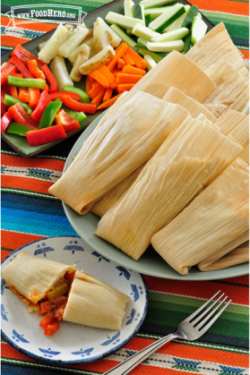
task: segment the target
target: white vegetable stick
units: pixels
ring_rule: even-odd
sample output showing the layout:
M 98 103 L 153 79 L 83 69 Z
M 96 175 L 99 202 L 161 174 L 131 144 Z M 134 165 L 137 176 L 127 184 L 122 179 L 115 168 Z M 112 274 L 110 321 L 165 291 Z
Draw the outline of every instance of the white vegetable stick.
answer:
M 80 66 L 80 72 L 85 75 L 96 69 L 105 64 L 115 55 L 115 53 L 114 49 L 110 46 L 105 47 L 102 51 L 98 53 L 93 57 L 87 61 L 87 62 Z
M 63 45 L 67 38 L 67 36 L 69 32 L 61 23 L 51 37 L 47 42 L 46 44 L 38 54 L 38 58 L 44 62 L 48 64 L 58 53 L 58 51 L 61 45 Z
M 101 51 L 106 47 L 110 45 L 110 41 L 109 40 L 108 35 L 103 25 L 102 19 L 99 17 L 98 17 L 95 22 L 94 25 L 94 29 L 93 33 L 95 49 L 97 53 Z
M 74 84 L 69 75 L 67 70 L 64 58 L 61 56 L 56 56 L 52 62 L 50 66 L 52 73 L 54 76 L 58 85 L 59 91 L 63 91 L 65 86 L 74 86 Z
M 64 57 L 68 57 L 75 49 L 79 44 L 81 44 L 87 35 L 88 33 L 88 29 L 80 28 L 77 32 L 62 45 L 60 47 L 58 51 L 59 55 L 63 56 Z
M 175 40 L 177 41 L 161 42 L 153 43 L 149 42 L 147 43 L 147 47 L 150 51 L 161 52 L 172 52 L 173 50 L 180 51 L 178 52 L 183 51 L 184 47 L 184 42 L 181 40 Z
M 81 51 L 78 56 L 76 60 L 70 73 L 70 77 L 74 82 L 78 82 L 81 80 L 82 76 L 82 75 L 79 70 L 79 67 L 87 61 L 89 57 L 90 51 L 90 47 L 89 47 L 86 45 L 82 45 L 81 47 Z

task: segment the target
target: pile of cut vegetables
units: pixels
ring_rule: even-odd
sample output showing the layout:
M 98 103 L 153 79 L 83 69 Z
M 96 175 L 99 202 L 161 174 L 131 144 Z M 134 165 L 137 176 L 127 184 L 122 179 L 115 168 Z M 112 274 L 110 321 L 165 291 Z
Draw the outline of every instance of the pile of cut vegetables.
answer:
M 109 25 L 99 16 L 94 23 L 93 29 L 87 29 L 84 23 L 75 29 L 70 25 L 59 25 L 49 40 L 42 43 L 38 46 L 39 52 L 37 57 L 18 45 L 11 54 L 11 59 L 1 67 L 1 84 L 2 88 L 1 97 L 1 132 L 18 135 L 27 138 L 29 146 L 36 146 L 68 137 L 67 133 L 77 130 L 83 126 L 87 114 L 93 114 L 98 110 L 107 108 L 114 104 L 121 94 L 132 89 L 141 78 L 170 52 L 174 50 L 186 52 L 207 32 L 207 26 L 202 19 L 197 7 L 180 4 L 169 4 L 173 0 L 143 0 L 135 5 L 132 0 L 124 0 L 124 16 L 110 11 L 105 18 Z M 85 91 L 75 87 L 74 83 L 82 80 L 85 74 Z M 69 73 L 67 67 L 69 62 L 73 65 Z

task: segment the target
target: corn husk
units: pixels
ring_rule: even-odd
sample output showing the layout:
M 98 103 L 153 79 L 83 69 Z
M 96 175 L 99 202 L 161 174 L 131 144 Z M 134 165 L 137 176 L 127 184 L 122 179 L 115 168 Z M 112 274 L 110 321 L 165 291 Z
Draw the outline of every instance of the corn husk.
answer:
M 166 56 L 157 66 L 150 70 L 134 87 L 132 91 L 135 89 L 149 93 L 152 95 L 162 99 L 167 92 L 172 87 L 177 88 L 187 95 L 195 99 L 199 102 L 203 102 L 206 98 L 214 89 L 215 85 L 209 77 L 194 63 L 185 56 L 177 51 L 173 51 Z
M 207 271 L 215 269 L 217 269 L 217 263 L 219 260 L 220 268 L 223 263 L 221 261 L 223 257 L 224 261 L 226 259 L 226 255 L 230 256 L 230 253 L 235 249 L 241 245 L 244 244 L 244 248 L 246 248 L 246 243 L 249 239 L 249 230 L 246 231 L 239 236 L 238 236 L 232 241 L 227 244 L 217 251 L 215 253 L 199 263 L 198 268 L 202 271 Z M 237 261 L 236 257 L 234 261 Z M 234 264 L 238 264 L 240 263 L 236 263 Z
M 249 82 L 248 78 L 242 76 L 238 72 L 233 66 L 226 61 L 220 61 L 218 65 L 214 65 L 214 68 L 209 75 L 216 85 L 215 90 L 207 97 L 203 103 L 217 117 L 219 117 L 226 109 L 230 108 L 237 111 L 241 112 L 246 106 L 249 100 L 249 95 L 248 90 L 249 86 Z M 240 99 L 240 104 L 239 101 L 239 97 Z
M 247 164 L 238 157 L 222 174 L 184 209 L 173 221 L 160 231 L 154 235 L 151 242 L 156 251 L 160 254 L 167 263 L 182 275 L 187 274 L 190 267 L 213 255 L 217 251 L 240 235 L 248 230 L 249 222 L 248 214 L 249 196 L 249 168 Z
M 179 126 L 184 119 L 190 115 L 185 109 L 178 105 L 168 103 L 145 93 L 134 91 L 121 96 L 107 113 L 93 132 L 84 143 L 81 149 L 71 165 L 66 172 L 48 191 L 53 194 L 73 208 L 76 212 L 83 214 L 87 212 L 93 207 L 94 203 L 120 182 L 128 176 L 155 153 L 164 140 Z
M 36 304 L 45 297 L 47 291 L 51 289 L 62 280 L 66 271 L 71 271 L 74 267 L 40 257 L 30 255 L 24 251 L 20 251 L 16 257 L 2 269 L 2 276 L 8 286 L 14 293 L 19 294 L 27 299 L 27 301 L 22 298 L 25 303 L 29 305 L 29 300 L 32 304 Z
M 143 169 L 137 179 L 122 197 L 102 218 L 98 224 L 95 234 L 111 243 L 136 260 L 143 254 L 150 243 L 151 237 L 168 223 L 214 178 L 235 159 L 242 148 L 237 144 L 207 124 L 196 119 L 188 118 L 183 123 L 163 144 Z
M 239 53 L 237 49 L 233 43 L 223 23 L 220 23 L 212 29 L 200 40 L 189 50 L 186 56 L 201 68 L 205 73 L 209 75 L 212 69 L 214 64 L 218 64 L 221 60 L 225 60 L 229 62 L 242 76 L 248 77 L 248 71 L 245 66 L 244 62 Z
M 147 163 L 143 163 L 143 164 L 111 190 L 102 198 L 96 202 L 91 211 L 92 212 L 98 216 L 101 217 L 118 201 L 129 188 L 131 186 L 138 176 L 143 168 L 146 164 Z
M 210 271 L 223 269 L 240 264 L 244 263 L 249 262 L 249 242 L 246 243 L 233 250 L 220 259 L 209 266 L 208 265 L 207 269 L 203 269 L 202 271 Z
M 200 114 L 204 114 L 204 115 L 209 121 L 214 122 L 218 119 L 204 106 L 200 103 L 188 96 L 178 89 L 174 87 L 171 87 L 163 98 L 163 100 L 167 100 L 166 101 L 174 104 L 178 104 L 187 109 L 190 113 L 193 118 L 197 118 Z
M 125 312 L 125 307 L 129 299 L 129 297 L 111 286 L 81 271 L 76 271 L 75 277 L 71 287 L 63 318 L 64 321 L 80 324 L 93 327 L 115 330 L 120 330 Z

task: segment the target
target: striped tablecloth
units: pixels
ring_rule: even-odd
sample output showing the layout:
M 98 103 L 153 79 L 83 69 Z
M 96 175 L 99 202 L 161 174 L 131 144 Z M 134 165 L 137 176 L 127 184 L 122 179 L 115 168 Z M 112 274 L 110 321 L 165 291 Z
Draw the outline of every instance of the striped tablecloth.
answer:
M 248 374 L 248 275 L 232 279 L 196 282 L 166 280 L 145 276 L 149 292 L 149 307 L 146 319 L 139 333 L 122 349 L 106 358 L 90 364 L 61 367 L 48 366 L 28 358 L 18 352 L 2 340 L 2 374 L 36 375 L 45 374 L 101 374 L 132 354 L 172 331 L 182 320 L 219 289 L 228 294 L 233 302 L 220 319 L 200 340 L 192 343 L 177 340 L 161 349 L 131 373 L 136 374 L 152 375 L 208 374 L 215 375 Z M 77 137 L 75 136 L 44 154 L 30 159 L 20 157 L 3 142 L 2 147 L 2 260 L 12 251 L 29 242 L 51 236 L 76 235 L 66 218 L 60 202 L 48 195 L 48 189 L 54 181 L 60 177 L 66 158 Z M 224 22 L 233 40 L 248 59 L 248 0 L 192 0 L 213 23 Z M 22 44 L 56 27 L 55 23 L 38 23 L 31 26 L 24 24 L 11 33 L 7 28 L 9 21 L 5 14 L 12 6 L 21 4 L 18 0 L 2 0 L 2 53 L 12 48 L 18 43 Z M 77 0 L 60 0 L 60 4 L 82 5 L 84 11 L 88 12 L 110 1 L 107 0 L 82 1 Z M 35 4 L 36 0 L 23 0 L 22 4 Z M 49 4 L 50 0 L 43 0 L 43 4 Z

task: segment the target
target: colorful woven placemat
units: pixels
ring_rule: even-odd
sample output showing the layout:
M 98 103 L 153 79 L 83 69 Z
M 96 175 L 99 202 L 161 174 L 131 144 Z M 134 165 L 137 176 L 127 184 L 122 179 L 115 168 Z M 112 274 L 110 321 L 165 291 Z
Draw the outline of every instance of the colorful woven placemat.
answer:
M 210 375 L 248 374 L 248 312 L 248 304 L 249 288 L 248 275 L 232 279 L 199 282 L 167 280 L 146 276 L 145 278 L 149 291 L 149 307 L 146 319 L 139 333 L 122 349 L 106 358 L 90 364 L 73 366 L 58 367 L 45 365 L 25 357 L 2 340 L 2 374 L 37 375 L 43 374 L 50 375 L 57 373 L 64 374 L 101 374 L 110 369 L 118 363 L 161 337 L 173 331 L 179 323 L 219 289 L 228 294 L 233 302 L 220 319 L 200 340 L 190 343 L 177 340 L 161 349 L 130 374 L 157 375 L 206 374 Z M 27 243 L 44 237 L 76 234 L 66 218 L 60 202 L 48 194 L 48 188 L 61 174 L 67 156 L 78 135 L 51 149 L 48 153 L 29 159 L 22 158 L 15 153 L 3 142 L 2 149 L 2 257 L 3 260 L 10 252 Z M 235 43 L 244 54 L 245 58 L 249 57 L 248 38 L 248 2 L 244 0 L 192 0 L 212 22 L 216 24 L 223 21 Z M 10 10 L 9 6 L 20 5 L 19 0 L 2 0 L 2 53 L 12 48 L 18 43 L 22 44 L 56 27 L 56 23 L 25 24 L 17 28 L 14 35 L 8 29 L 9 18 L 4 14 Z M 94 1 L 61 0 L 60 4 L 82 5 L 84 11 L 88 12 L 111 1 L 105 0 Z M 21 5 L 36 4 L 36 0 L 23 0 Z M 50 4 L 49 0 L 43 0 L 43 4 Z

